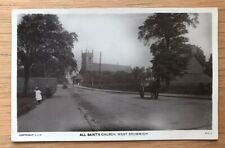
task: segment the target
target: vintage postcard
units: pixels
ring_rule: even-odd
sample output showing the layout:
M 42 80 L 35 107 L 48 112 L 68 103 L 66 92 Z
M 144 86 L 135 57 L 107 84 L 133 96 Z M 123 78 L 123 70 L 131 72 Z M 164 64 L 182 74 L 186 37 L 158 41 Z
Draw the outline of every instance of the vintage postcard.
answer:
M 12 141 L 18 142 L 29 141 L 113 141 L 136 140 L 202 140 L 207 139 L 216 140 L 218 135 L 218 8 L 90 8 L 79 8 L 77 9 L 24 9 L 12 10 Z

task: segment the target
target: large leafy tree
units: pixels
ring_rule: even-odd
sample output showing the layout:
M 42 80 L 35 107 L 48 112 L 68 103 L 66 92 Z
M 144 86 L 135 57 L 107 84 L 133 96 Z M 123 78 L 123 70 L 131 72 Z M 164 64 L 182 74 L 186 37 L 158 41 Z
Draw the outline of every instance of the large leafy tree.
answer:
M 135 67 L 132 69 L 132 73 L 136 82 L 137 82 L 143 77 L 144 77 L 145 72 L 145 68 L 143 67 L 139 68 L 141 67 Z
M 76 67 L 76 61 L 72 52 L 74 45 L 74 41 L 78 40 L 76 33 L 70 33 L 63 28 L 61 23 L 56 15 L 42 14 L 33 14 L 31 15 L 23 15 L 22 20 L 18 25 L 17 32 L 17 44 L 18 64 L 22 65 L 24 69 L 24 78 L 25 78 L 23 91 L 24 95 L 26 95 L 30 73 L 31 67 L 35 65 L 42 64 L 44 69 L 49 69 L 45 66 L 54 67 L 56 71 L 55 72 L 59 71 L 63 74 L 67 66 L 71 66 Z
M 139 32 L 138 37 L 139 39 L 144 40 L 145 44 L 150 47 L 150 51 L 153 55 L 153 59 L 151 60 L 152 64 L 152 69 L 153 75 L 156 79 L 158 86 L 161 82 L 165 82 L 168 87 L 170 82 L 176 75 L 181 75 L 185 72 L 188 60 L 191 53 L 190 48 L 188 48 L 192 45 L 187 44 L 188 39 L 185 35 L 188 31 L 187 26 L 195 27 L 198 22 L 198 14 L 176 13 L 157 13 L 148 17 L 144 22 L 139 28 Z

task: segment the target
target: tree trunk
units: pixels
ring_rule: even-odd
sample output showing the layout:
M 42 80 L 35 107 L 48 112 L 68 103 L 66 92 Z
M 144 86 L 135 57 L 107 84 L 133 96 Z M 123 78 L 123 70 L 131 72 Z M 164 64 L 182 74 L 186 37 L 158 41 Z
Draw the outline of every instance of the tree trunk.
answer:
M 44 73 L 44 77 L 47 77 L 46 66 L 45 62 L 43 65 Z
M 160 85 L 160 79 L 161 78 L 157 77 L 156 81 L 156 85 L 155 88 L 156 86 L 155 99 L 158 99 L 158 96 L 161 83 Z
M 169 37 L 165 37 L 166 41 L 166 48 L 168 49 L 165 49 L 169 51 L 170 49 L 170 38 Z
M 24 68 L 24 83 L 23 92 L 23 96 L 27 96 L 28 85 L 30 76 L 30 65 L 25 65 Z

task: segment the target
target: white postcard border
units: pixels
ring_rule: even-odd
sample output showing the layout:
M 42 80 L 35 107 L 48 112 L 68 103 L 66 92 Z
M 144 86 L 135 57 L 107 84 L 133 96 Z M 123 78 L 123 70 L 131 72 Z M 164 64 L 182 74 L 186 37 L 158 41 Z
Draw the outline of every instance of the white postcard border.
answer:
M 78 8 L 74 9 L 18 9 L 12 11 L 12 64 L 11 71 L 12 75 L 11 84 L 11 105 L 12 103 L 11 112 L 12 110 L 11 117 L 12 118 L 11 125 L 11 137 L 12 141 L 16 142 L 31 141 L 109 141 L 150 140 L 205 140 L 203 139 L 213 140 L 218 139 L 218 9 L 216 8 Z M 212 13 L 212 43 L 213 47 L 212 51 L 213 59 L 213 82 L 212 86 L 213 90 L 212 101 L 212 130 L 177 130 L 145 131 L 96 131 L 74 132 L 17 132 L 17 16 L 20 14 L 35 14 L 39 13 L 46 14 L 50 13 L 53 14 L 105 14 L 116 14 L 127 13 L 131 14 L 146 13 L 173 13 Z

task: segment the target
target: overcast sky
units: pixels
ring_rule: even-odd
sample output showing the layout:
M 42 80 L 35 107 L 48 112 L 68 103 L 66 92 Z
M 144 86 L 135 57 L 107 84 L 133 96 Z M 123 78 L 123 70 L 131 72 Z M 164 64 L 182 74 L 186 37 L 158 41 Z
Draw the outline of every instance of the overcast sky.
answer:
M 76 32 L 78 36 L 79 41 L 75 43 L 74 52 L 79 65 L 81 60 L 81 50 L 86 51 L 84 50 L 94 51 L 94 62 L 99 63 L 99 56 L 100 50 L 102 53 L 102 63 L 118 64 L 123 65 L 138 66 L 142 66 L 149 67 L 150 65 L 151 56 L 149 51 L 149 47 L 144 46 L 144 43 L 137 39 L 138 35 L 138 27 L 143 24 L 144 20 L 147 18 L 148 14 L 125 14 L 121 15 L 115 14 L 59 14 L 59 18 L 65 29 L 71 32 Z M 186 36 L 190 38 L 190 43 L 201 47 L 204 53 L 208 60 L 212 47 L 211 36 L 212 38 L 212 31 L 211 14 L 199 14 L 199 23 L 196 29 L 189 28 L 189 32 Z

